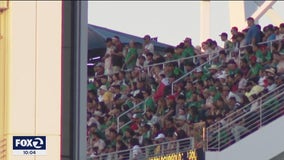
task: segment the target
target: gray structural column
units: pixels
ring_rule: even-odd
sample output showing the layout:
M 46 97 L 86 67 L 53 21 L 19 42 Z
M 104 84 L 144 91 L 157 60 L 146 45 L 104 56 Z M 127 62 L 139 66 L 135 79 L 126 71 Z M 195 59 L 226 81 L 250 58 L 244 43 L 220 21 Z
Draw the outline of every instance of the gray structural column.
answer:
M 62 130 L 61 135 L 61 160 L 86 160 L 86 126 L 87 108 L 86 110 L 87 102 L 87 43 L 87 14 L 88 12 L 87 1 L 63 1 L 62 24 L 63 24 L 62 29 L 62 93 L 61 102 L 62 100 L 61 125 Z
M 88 7 L 87 6 L 87 1 L 76 1 L 75 10 L 75 34 L 74 39 L 75 37 L 75 59 L 74 63 L 75 67 L 75 95 L 75 132 L 75 138 L 75 160 L 86 160 L 86 151 L 87 147 L 86 142 L 86 130 L 87 108 L 87 56 L 88 50 L 87 52 L 88 39 L 87 35 L 88 31 L 87 12 Z

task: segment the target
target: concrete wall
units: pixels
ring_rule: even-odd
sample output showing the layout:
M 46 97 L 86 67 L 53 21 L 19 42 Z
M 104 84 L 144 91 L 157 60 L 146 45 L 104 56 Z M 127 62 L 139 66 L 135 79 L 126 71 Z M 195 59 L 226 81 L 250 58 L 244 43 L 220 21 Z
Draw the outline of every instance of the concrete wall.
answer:
M 4 78 L 0 76 L 1 82 L 5 81 L 4 84 L 7 90 L 5 96 L 6 102 L 3 106 L 7 109 L 2 112 L 6 115 L 5 119 L 6 127 L 2 130 L 3 136 L 7 140 L 6 149 L 6 154 L 2 159 L 15 160 L 56 160 L 60 159 L 60 147 L 61 125 L 60 121 L 61 109 L 61 38 L 62 16 L 62 2 L 58 1 L 47 2 L 41 1 L 32 1 L 28 2 L 16 1 L 9 1 L 9 9 L 5 11 L 8 16 L 9 21 L 4 22 L 9 24 L 9 32 L 5 32 L 9 45 L 4 48 L 9 49 L 5 54 L 7 57 L 5 72 L 8 77 Z M 15 156 L 12 152 L 12 136 L 35 136 L 37 135 L 46 136 L 47 146 L 47 155 L 41 156 Z
M 283 116 L 272 122 L 266 126 L 263 127 L 254 133 L 250 135 L 238 142 L 224 150 L 220 152 L 206 152 L 206 160 L 267 160 L 275 156 L 284 151 L 284 131 L 283 127 L 284 121 L 284 116 Z

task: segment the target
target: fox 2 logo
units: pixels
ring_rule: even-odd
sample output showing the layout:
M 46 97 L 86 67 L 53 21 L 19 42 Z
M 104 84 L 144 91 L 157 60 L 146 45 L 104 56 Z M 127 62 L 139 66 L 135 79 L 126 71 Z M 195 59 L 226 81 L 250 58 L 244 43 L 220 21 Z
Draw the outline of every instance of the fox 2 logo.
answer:
M 13 150 L 45 150 L 46 148 L 46 136 L 13 136 Z

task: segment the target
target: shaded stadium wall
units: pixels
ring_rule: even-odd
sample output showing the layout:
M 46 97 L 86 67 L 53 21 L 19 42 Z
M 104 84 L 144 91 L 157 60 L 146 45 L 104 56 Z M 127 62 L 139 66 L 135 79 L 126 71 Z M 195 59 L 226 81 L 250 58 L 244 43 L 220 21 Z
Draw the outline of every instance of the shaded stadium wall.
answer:
M 4 25 L 8 25 L 10 32 L 3 36 L 5 40 L 1 39 L 0 59 L 1 72 L 0 70 L 0 103 L 1 107 L 0 114 L 1 118 L 0 133 L 1 138 L 6 137 L 7 143 L 3 148 L 7 148 L 4 152 L 5 156 L 3 159 L 16 160 L 55 160 L 60 159 L 60 136 L 61 92 L 61 42 L 62 2 L 57 1 L 51 2 L 31 2 L 9 1 L 9 9 L 1 14 L 1 33 Z M 12 152 L 12 136 L 32 136 L 40 135 L 46 136 L 47 146 L 46 151 L 47 155 L 41 156 L 15 156 Z M 5 13 L 9 20 L 5 20 Z M 9 41 L 9 47 L 6 46 Z M 1 87 L 5 87 L 4 91 Z M 6 44 L 3 48 L 3 43 Z

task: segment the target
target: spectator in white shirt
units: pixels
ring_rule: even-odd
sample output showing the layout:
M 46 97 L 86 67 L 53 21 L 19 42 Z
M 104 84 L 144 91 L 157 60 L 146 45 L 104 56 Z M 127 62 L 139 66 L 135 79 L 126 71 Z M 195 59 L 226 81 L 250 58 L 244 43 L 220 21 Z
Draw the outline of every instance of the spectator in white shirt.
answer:
M 154 46 L 152 42 L 151 41 L 151 37 L 149 35 L 145 35 L 144 37 L 143 52 L 144 56 L 146 56 L 149 52 L 154 53 L 155 53 L 154 50 Z
M 142 152 L 142 151 L 139 145 L 139 140 L 136 138 L 134 138 L 130 140 L 130 144 L 131 148 L 130 153 L 130 157 L 128 157 L 132 160 L 136 160 L 140 159 L 139 157 L 141 156 Z

